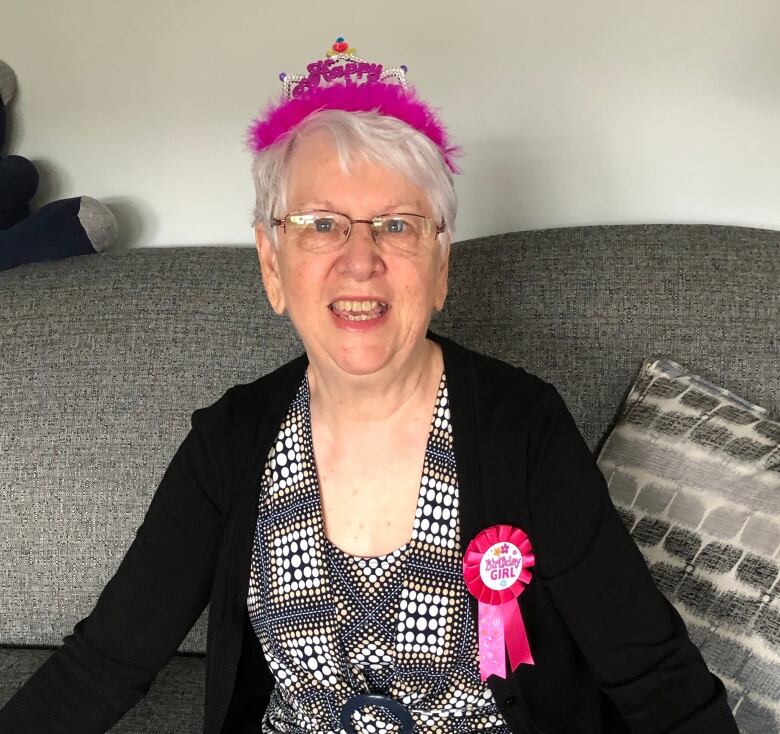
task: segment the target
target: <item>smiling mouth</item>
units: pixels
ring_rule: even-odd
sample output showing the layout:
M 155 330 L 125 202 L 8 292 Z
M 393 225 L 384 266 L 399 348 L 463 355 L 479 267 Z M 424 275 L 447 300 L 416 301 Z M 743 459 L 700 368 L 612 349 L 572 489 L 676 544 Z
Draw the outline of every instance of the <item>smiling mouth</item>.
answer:
M 346 320 L 355 321 L 364 321 L 381 317 L 386 313 L 389 308 L 389 304 L 376 300 L 363 300 L 359 301 L 351 300 L 339 300 L 329 304 L 329 309 L 338 317 Z

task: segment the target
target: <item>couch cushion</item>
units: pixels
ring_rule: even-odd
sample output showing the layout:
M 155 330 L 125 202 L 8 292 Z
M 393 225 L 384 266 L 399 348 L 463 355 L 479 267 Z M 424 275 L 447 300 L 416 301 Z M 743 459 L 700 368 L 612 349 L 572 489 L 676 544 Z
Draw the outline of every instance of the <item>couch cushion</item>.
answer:
M 680 612 L 709 667 L 723 679 L 743 734 L 780 730 L 780 466 L 780 424 L 763 409 L 691 373 L 672 360 L 654 357 L 643 365 L 597 461 L 607 480 L 613 500 L 644 556 L 659 587 Z
M 251 380 L 297 354 L 298 346 L 285 321 L 274 317 L 260 293 L 256 255 L 251 249 L 180 248 L 166 251 L 134 251 L 121 255 L 85 256 L 21 267 L 0 273 L 0 311 L 3 315 L 0 373 L 0 556 L 16 562 L 0 563 L 0 645 L 56 646 L 91 609 L 128 547 L 168 463 L 187 432 L 191 411 L 215 401 L 230 385 Z M 205 613 L 181 646 L 182 651 L 205 653 L 206 621 Z
M 201 656 L 176 656 L 158 675 L 147 696 L 132 709 L 110 730 L 111 734 L 148 734 L 155 732 L 170 734 L 201 734 L 203 725 L 203 705 L 205 693 L 205 658 Z M 20 648 L 0 648 L 0 708 L 4 705 L 18 688 L 30 677 L 52 652 L 51 650 Z
M 780 231 L 701 225 L 629 225 L 577 227 L 505 234 L 453 244 L 448 303 L 434 321 L 440 332 L 476 349 L 520 365 L 552 382 L 563 396 L 590 447 L 596 448 L 615 414 L 641 361 L 652 353 L 671 356 L 712 381 L 723 380 L 736 391 L 780 416 L 780 344 L 777 335 L 780 312 Z

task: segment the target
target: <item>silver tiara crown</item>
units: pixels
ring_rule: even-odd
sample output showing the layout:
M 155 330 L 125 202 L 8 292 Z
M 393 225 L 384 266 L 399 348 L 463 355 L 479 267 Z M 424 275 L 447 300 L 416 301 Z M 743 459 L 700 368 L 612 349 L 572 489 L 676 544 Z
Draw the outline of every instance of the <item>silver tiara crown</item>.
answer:
M 384 83 L 393 79 L 405 89 L 407 88 L 406 75 L 407 69 L 405 65 L 386 68 L 381 64 L 370 62 L 357 56 L 356 50 L 350 46 L 342 37 L 338 37 L 324 58 L 307 64 L 307 75 L 280 73 L 279 77 L 282 84 L 282 96 L 287 100 L 302 96 L 322 85 L 338 84 L 349 85 Z

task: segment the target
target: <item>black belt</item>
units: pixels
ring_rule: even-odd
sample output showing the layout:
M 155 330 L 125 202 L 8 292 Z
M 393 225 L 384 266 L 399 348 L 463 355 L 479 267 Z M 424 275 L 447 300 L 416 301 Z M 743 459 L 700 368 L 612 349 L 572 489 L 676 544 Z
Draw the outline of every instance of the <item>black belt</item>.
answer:
M 399 719 L 401 727 L 399 734 L 414 734 L 414 723 L 409 710 L 397 701 L 381 694 L 369 693 L 356 695 L 348 700 L 341 709 L 340 716 L 340 724 L 347 734 L 356 734 L 351 719 L 353 713 L 360 708 L 367 706 L 375 706 L 383 708 Z

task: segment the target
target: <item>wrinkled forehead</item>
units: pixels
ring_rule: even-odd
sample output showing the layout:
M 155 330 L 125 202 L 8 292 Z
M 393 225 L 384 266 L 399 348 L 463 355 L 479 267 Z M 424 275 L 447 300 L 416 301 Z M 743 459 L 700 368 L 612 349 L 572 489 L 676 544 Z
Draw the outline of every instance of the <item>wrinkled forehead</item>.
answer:
M 286 199 L 289 210 L 317 207 L 327 208 L 356 216 L 373 215 L 393 210 L 407 210 L 432 216 L 432 210 L 428 197 L 422 189 L 392 166 L 392 162 L 379 160 L 375 151 L 369 152 L 359 148 L 339 146 L 330 134 L 322 129 L 304 132 L 295 138 L 290 149 L 286 166 L 287 176 Z

